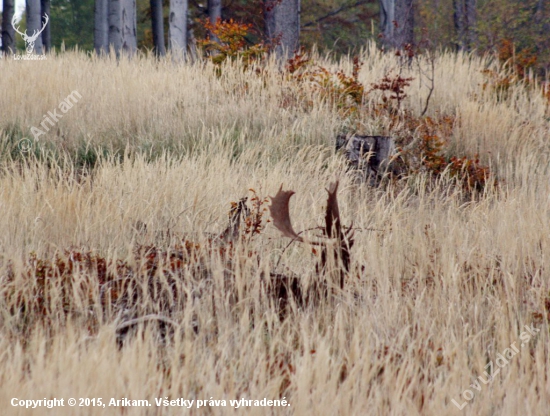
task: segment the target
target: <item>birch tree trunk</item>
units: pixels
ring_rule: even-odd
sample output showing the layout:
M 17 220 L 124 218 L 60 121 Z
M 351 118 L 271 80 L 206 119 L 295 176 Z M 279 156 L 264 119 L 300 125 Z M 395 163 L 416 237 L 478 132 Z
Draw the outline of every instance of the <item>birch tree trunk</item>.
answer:
M 27 27 L 26 34 L 31 35 L 36 32 L 37 34 L 42 28 L 41 5 L 41 0 L 26 0 Z M 42 34 L 39 34 L 36 39 L 34 45 L 34 53 L 38 55 L 44 54 L 43 53 Z
M 172 55 L 174 60 L 181 61 L 185 60 L 187 45 L 187 13 L 188 5 L 187 0 L 170 0 L 169 31 L 169 42 Z
M 383 44 L 387 47 L 401 49 L 408 44 L 414 44 L 414 13 L 413 0 L 379 0 L 380 4 L 380 19 L 381 29 L 383 36 Z
M 13 54 L 15 51 L 15 31 L 11 23 L 13 18 L 14 12 L 14 0 L 3 0 L 3 16 L 1 32 L 2 44 L 2 51 L 6 54 Z
M 220 0 L 208 0 L 208 13 L 211 24 L 215 25 L 222 17 L 222 1 Z M 212 33 L 210 33 L 210 38 L 215 41 L 218 42 L 218 40 L 216 36 Z
M 94 48 L 98 56 L 99 55 L 108 54 L 109 42 L 109 27 L 108 20 L 109 0 L 95 0 L 94 17 Z
M 209 19 L 212 24 L 216 23 L 218 19 L 221 19 L 222 15 L 222 1 L 220 0 L 208 0 L 208 11 Z
M 157 57 L 165 56 L 166 52 L 164 38 L 164 30 L 163 11 L 163 7 L 162 0 L 150 0 L 151 13 L 152 27 L 154 50 Z
M 108 41 L 110 50 L 114 51 L 117 57 L 119 57 L 121 52 L 122 44 L 122 6 L 121 2 L 124 0 L 109 0 L 108 11 L 108 24 L 109 28 L 108 33 Z
M 264 11 L 266 26 L 266 35 L 271 47 L 272 52 L 279 58 L 283 59 L 299 49 L 300 19 L 300 0 L 264 0 Z
M 137 21 L 136 0 L 123 0 L 122 7 L 122 51 L 129 56 L 133 56 L 137 50 Z

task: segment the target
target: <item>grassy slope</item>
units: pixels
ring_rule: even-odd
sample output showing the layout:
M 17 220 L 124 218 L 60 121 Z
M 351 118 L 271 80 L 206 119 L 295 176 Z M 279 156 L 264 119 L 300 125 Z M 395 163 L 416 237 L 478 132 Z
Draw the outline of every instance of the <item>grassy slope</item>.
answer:
M 7 303 L 0 301 L 0 400 L 4 414 L 27 414 L 8 405 L 11 398 L 84 397 L 151 399 L 158 397 L 206 399 L 287 398 L 291 404 L 288 414 L 453 414 L 459 411 L 450 401 L 464 402 L 460 395 L 484 369 L 485 364 L 518 339 L 524 325 L 534 323 L 541 330 L 488 385 L 484 385 L 462 414 L 546 414 L 550 396 L 547 310 L 550 214 L 549 131 L 547 106 L 538 93 L 513 88 L 508 99 L 499 101 L 482 89 L 485 60 L 442 53 L 436 60 L 436 87 L 429 111 L 458 114 L 452 145 L 470 154 L 479 153 L 498 173 L 501 187 L 475 202 L 465 203 L 459 192 L 422 191 L 421 178 L 392 193 L 356 185 L 343 171 L 343 161 L 332 152 L 334 135 L 344 125 L 336 113 L 319 101 L 310 109 L 279 104 L 298 95 L 295 86 L 278 76 L 273 66 L 265 79 L 228 67 L 220 79 L 201 65 L 179 66 L 143 58 L 130 62 L 103 61 L 70 54 L 40 62 L 0 61 L 0 134 L 4 151 L 0 181 L 0 293 L 7 293 L 7 265 L 10 260 L 17 275 L 15 285 L 24 292 L 30 283 L 23 277 L 24 260 L 33 250 L 42 258 L 69 247 L 85 247 L 110 258 L 128 258 L 135 240 L 155 241 L 161 231 L 171 227 L 174 237 L 222 231 L 230 201 L 245 195 L 252 186 L 261 196 L 274 195 L 281 183 L 297 192 L 290 205 L 294 227 L 299 231 L 321 223 L 328 182 L 340 177 L 340 209 L 345 222 L 379 231 L 358 231 L 352 266 L 360 271 L 347 290 L 316 308 L 296 312 L 291 319 L 279 324 L 270 305 L 259 305 L 253 328 L 248 314 L 231 303 L 221 289 L 184 310 L 174 310 L 172 318 L 182 322 L 183 335 L 162 349 L 149 329 L 119 350 L 115 344 L 113 318 L 105 316 L 92 334 L 85 325 L 83 306 L 69 322 L 53 318 L 54 326 L 38 324 L 24 342 L 19 334 L 21 317 L 13 316 Z M 108 158 L 100 161 L 92 175 L 75 182 L 71 169 L 39 163 L 22 169 L 8 155 L 21 159 L 13 145 L 74 89 L 83 96 L 51 132 L 33 144 L 36 153 L 45 148 L 74 153 L 86 148 L 130 154 L 123 164 Z M 258 285 L 260 271 L 271 269 L 286 241 L 270 225 L 252 247 L 260 253 L 260 267 L 243 258 L 235 278 L 251 295 L 242 304 L 261 304 Z M 284 266 L 306 279 L 314 279 L 315 259 L 307 247 L 293 245 L 283 256 Z M 381 78 L 397 62 L 372 50 L 365 52 L 361 79 L 367 84 Z M 407 106 L 418 113 L 426 93 L 415 70 Z M 362 128 L 367 133 L 386 134 L 388 121 L 363 117 Z M 63 408 L 55 414 L 119 414 L 119 409 Z M 138 220 L 148 224 L 148 235 L 140 236 L 132 226 Z M 213 276 L 223 276 L 223 264 L 212 257 Z M 247 408 L 238 413 L 266 415 L 267 409 Z M 204 323 L 196 336 L 190 329 L 192 318 Z M 230 414 L 229 407 L 211 409 L 211 414 Z M 33 415 L 54 414 L 46 409 L 34 409 Z M 143 409 L 129 409 L 125 414 L 146 414 Z M 171 408 L 162 414 L 181 414 L 181 409 Z M 219 308 L 213 324 L 212 304 Z M 350 72 L 350 61 L 338 64 Z M 77 305 L 83 295 L 75 292 Z

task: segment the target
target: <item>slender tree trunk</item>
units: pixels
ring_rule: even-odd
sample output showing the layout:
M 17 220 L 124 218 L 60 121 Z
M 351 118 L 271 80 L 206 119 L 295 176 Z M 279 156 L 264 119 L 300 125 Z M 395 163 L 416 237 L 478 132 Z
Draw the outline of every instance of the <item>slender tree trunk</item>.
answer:
M 15 51 L 15 31 L 11 23 L 13 18 L 14 12 L 14 0 L 3 0 L 3 16 L 1 33 L 2 41 L 2 51 L 6 54 L 13 54 Z
M 26 33 L 29 35 L 40 32 L 42 28 L 41 5 L 41 0 L 26 0 L 27 29 Z M 42 34 L 40 33 L 34 41 L 34 53 L 38 55 L 44 54 L 43 53 Z
M 476 0 L 453 0 L 454 18 L 454 24 L 457 34 L 457 50 L 469 51 L 473 48 L 477 47 L 477 19 Z
M 117 57 L 119 57 L 121 52 L 122 44 L 122 0 L 109 0 L 108 17 L 108 23 L 109 27 L 108 34 L 108 38 L 109 48 L 114 51 Z
M 179 61 L 185 59 L 187 47 L 187 15 L 188 5 L 187 0 L 170 0 L 169 31 L 169 40 L 171 52 L 174 59 Z
M 150 0 L 151 13 L 152 27 L 154 50 L 157 57 L 164 56 L 166 53 L 164 37 L 164 28 L 163 11 L 163 7 L 162 0 Z
M 468 49 L 469 50 L 476 48 L 478 43 L 477 34 L 477 0 L 465 0 L 465 12 L 467 25 Z
M 401 48 L 406 45 L 414 45 L 414 0 L 402 0 L 397 2 L 396 3 L 396 15 L 398 23 L 397 32 L 397 41 Z
M 391 42 L 393 42 L 395 25 L 394 27 L 395 17 L 395 0 L 380 0 L 380 27 L 382 34 L 382 43 L 385 45 L 390 46 Z
M 94 48 L 97 54 L 100 55 L 107 54 L 109 47 L 109 25 L 108 20 L 109 0 L 95 0 L 94 19 Z
M 44 51 L 44 53 L 49 53 L 51 49 L 51 34 L 49 21 L 46 20 L 46 16 L 50 17 L 50 0 L 41 0 L 41 23 L 44 29 L 41 35 L 42 36 L 42 40 Z
M 137 19 L 136 0 L 123 0 L 122 7 L 122 51 L 129 56 L 133 56 L 137 50 Z
M 208 0 L 208 11 L 209 19 L 212 24 L 215 24 L 218 20 L 222 18 L 222 1 L 220 0 Z
M 453 16 L 454 24 L 457 36 L 457 41 L 456 45 L 458 50 L 467 50 L 466 44 L 465 27 L 465 10 L 463 0 L 453 0 L 453 8 L 454 12 Z
M 208 11 L 209 19 L 212 24 L 216 24 L 222 17 L 222 1 L 220 0 L 208 0 Z M 217 38 L 214 34 L 210 33 L 210 38 L 215 41 L 218 42 Z
M 547 41 L 548 37 L 547 35 L 550 30 L 550 26 L 548 18 L 545 19 L 545 11 L 546 13 L 545 3 L 547 3 L 547 0 L 538 0 L 535 12 L 534 20 L 536 25 L 537 31 L 538 36 L 536 41 L 537 49 L 540 51 L 547 49 Z
M 188 15 L 187 26 L 187 58 L 191 60 L 191 61 L 195 61 L 197 57 L 197 52 L 196 41 L 193 30 L 193 26 L 194 24 L 191 18 L 190 19 Z
M 408 45 L 414 44 L 414 9 L 413 0 L 379 0 L 380 4 L 380 17 L 381 29 L 383 37 L 383 44 L 387 47 L 400 49 Z
M 272 52 L 274 52 L 278 58 L 283 58 L 288 56 L 299 49 L 300 21 L 300 0 L 264 0 L 264 14 L 266 25 L 266 33 Z
M 538 25 L 541 23 L 544 12 L 544 4 L 545 0 L 538 0 L 536 6 L 534 10 L 534 19 L 536 24 Z

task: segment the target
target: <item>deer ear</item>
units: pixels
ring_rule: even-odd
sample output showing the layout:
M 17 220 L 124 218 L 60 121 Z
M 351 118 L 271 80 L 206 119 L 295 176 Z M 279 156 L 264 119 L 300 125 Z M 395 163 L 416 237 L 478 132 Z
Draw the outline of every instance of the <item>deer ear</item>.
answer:
M 272 203 L 269 207 L 273 221 L 273 225 L 287 237 L 301 242 L 305 241 L 293 229 L 290 218 L 289 209 L 289 201 L 291 197 L 295 192 L 291 190 L 285 191 L 282 190 L 283 185 L 281 185 L 280 189 L 274 197 L 270 196 Z

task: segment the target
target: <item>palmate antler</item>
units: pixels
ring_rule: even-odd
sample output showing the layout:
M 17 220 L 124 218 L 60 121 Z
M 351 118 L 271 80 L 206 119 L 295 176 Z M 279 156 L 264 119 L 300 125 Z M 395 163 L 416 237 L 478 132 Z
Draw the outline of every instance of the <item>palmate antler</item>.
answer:
M 49 16 L 46 14 L 44 14 L 44 18 L 45 22 L 40 30 L 34 30 L 33 35 L 29 36 L 25 31 L 24 33 L 19 30 L 19 26 L 16 27 L 16 15 L 13 16 L 12 21 L 12 25 L 15 31 L 20 34 L 27 45 L 26 48 L 27 54 L 31 54 L 34 49 L 35 42 L 40 34 L 44 31 L 49 21 Z
M 350 256 L 350 251 L 354 243 L 354 232 L 352 226 L 344 233 L 342 229 L 337 198 L 337 193 L 339 181 L 330 184 L 326 190 L 328 194 L 325 218 L 324 236 L 328 239 L 336 239 L 337 244 L 334 246 L 333 255 L 336 260 L 340 259 L 344 270 L 341 270 L 341 279 L 340 284 L 343 288 L 344 273 L 349 271 L 351 261 Z M 283 235 L 296 241 L 322 246 L 320 264 L 315 268 L 319 271 L 324 269 L 326 265 L 328 257 L 328 244 L 325 242 L 312 242 L 306 240 L 295 232 L 291 223 L 289 209 L 289 202 L 291 197 L 295 192 L 291 190 L 283 191 L 281 186 L 275 197 L 271 197 L 272 204 L 269 208 L 273 220 L 273 224 Z
M 340 260 L 343 267 L 340 271 L 340 287 L 343 288 L 344 284 L 344 277 L 345 272 L 349 272 L 351 261 L 351 249 L 354 243 L 354 236 L 353 223 L 344 234 L 341 223 L 337 198 L 337 193 L 339 182 L 330 183 L 329 189 L 326 190 L 328 194 L 326 211 L 325 216 L 325 235 L 329 238 L 336 238 L 337 243 L 333 251 L 333 257 L 336 261 Z M 320 264 L 317 266 L 317 270 L 321 270 L 325 268 L 328 257 L 328 246 L 322 248 Z
M 275 197 L 270 197 L 272 201 L 272 205 L 269 206 L 270 211 L 273 221 L 274 226 L 287 237 L 300 242 L 304 242 L 304 239 L 295 232 L 291 223 L 289 211 L 289 203 L 290 197 L 296 192 L 292 191 L 282 191 L 283 184 L 281 186 Z

